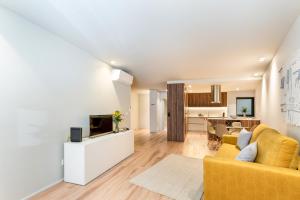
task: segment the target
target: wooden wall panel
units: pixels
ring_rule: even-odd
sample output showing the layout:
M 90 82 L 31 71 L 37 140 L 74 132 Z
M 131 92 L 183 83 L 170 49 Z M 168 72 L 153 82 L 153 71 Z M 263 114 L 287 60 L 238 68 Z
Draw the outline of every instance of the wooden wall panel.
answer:
M 184 84 L 168 84 L 167 89 L 168 87 L 168 93 L 167 91 L 168 96 L 167 98 L 168 110 L 167 135 L 167 139 L 170 141 L 184 141 L 185 131 L 185 109 L 184 111 L 185 103 Z
M 177 134 L 176 137 L 176 141 L 184 141 L 184 133 L 185 135 L 184 128 L 184 124 L 185 126 L 184 119 L 184 84 L 176 84 L 176 90 L 177 88 L 176 95 L 177 104 L 176 106 L 177 110 L 176 117 L 177 118 L 176 121 L 177 121 L 176 126 L 176 130 Z
M 175 140 L 176 132 L 176 130 L 174 126 L 173 127 L 174 122 L 176 125 L 176 117 L 175 119 L 176 113 L 176 106 L 174 101 L 177 99 L 175 99 L 176 93 L 176 87 L 175 87 L 172 85 L 168 85 L 167 88 L 167 111 L 168 115 L 167 124 L 167 138 L 170 142 L 171 141 Z

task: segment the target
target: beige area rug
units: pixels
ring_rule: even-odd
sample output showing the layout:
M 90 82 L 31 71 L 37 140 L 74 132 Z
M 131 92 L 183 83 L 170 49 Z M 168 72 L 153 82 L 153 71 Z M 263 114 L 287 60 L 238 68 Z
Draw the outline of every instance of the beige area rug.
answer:
M 130 180 L 130 182 L 137 185 L 145 188 L 149 190 L 166 196 L 173 199 L 180 200 L 200 200 L 202 196 L 203 192 L 203 163 L 202 159 L 191 158 L 179 155 L 171 154 L 150 168 Z

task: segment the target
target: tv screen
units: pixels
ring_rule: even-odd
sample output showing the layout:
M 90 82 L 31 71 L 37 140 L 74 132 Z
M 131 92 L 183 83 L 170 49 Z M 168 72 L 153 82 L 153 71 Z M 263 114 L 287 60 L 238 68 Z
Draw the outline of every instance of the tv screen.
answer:
M 113 131 L 113 120 L 112 115 L 90 115 L 90 136 L 93 136 L 101 134 L 108 133 Z

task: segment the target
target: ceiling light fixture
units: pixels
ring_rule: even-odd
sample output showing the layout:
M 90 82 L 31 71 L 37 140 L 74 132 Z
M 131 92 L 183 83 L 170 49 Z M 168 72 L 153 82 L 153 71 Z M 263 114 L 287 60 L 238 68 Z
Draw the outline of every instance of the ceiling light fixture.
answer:
M 110 62 L 111 65 L 116 65 L 116 61 L 112 60 Z
M 267 59 L 265 57 L 261 57 L 260 59 L 259 57 L 259 62 L 263 62 Z
M 261 73 L 258 72 L 253 74 L 254 77 L 258 77 L 262 76 Z

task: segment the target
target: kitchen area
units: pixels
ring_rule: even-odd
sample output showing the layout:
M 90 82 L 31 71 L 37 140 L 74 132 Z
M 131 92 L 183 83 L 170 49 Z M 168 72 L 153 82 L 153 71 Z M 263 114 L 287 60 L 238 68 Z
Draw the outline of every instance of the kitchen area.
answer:
M 227 107 L 189 107 L 188 106 L 186 116 L 187 114 L 186 120 L 187 118 L 187 131 L 190 132 L 206 132 L 207 130 L 207 120 L 210 119 L 221 119 L 226 118 L 227 114 Z
M 188 133 L 199 134 L 207 134 L 209 139 L 211 139 L 219 141 L 224 134 L 238 134 L 244 128 L 248 130 L 253 130 L 260 122 L 259 115 L 260 117 L 260 92 L 256 90 L 256 86 L 259 82 L 259 80 L 255 80 L 251 81 L 247 80 L 245 81 L 223 82 L 218 84 L 210 83 L 169 82 L 167 85 L 167 131 L 168 141 L 174 141 L 183 142 Z
M 221 92 L 221 85 L 211 85 L 211 92 L 200 92 L 194 89 L 195 87 L 191 85 L 187 85 L 187 102 L 185 110 L 186 120 L 186 124 L 187 132 L 192 132 L 207 133 L 207 123 L 210 122 L 212 127 L 216 127 L 218 123 L 225 125 L 228 130 L 233 129 L 232 124 L 240 124 L 240 128 L 245 128 L 249 130 L 256 125 L 260 124 L 260 120 L 256 117 L 257 112 L 255 110 L 255 98 L 256 94 L 255 90 L 241 90 L 237 89 L 233 90 L 231 89 Z M 243 112 L 243 108 L 245 112 Z

